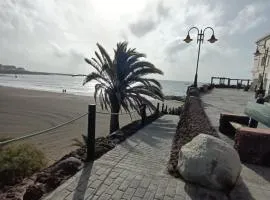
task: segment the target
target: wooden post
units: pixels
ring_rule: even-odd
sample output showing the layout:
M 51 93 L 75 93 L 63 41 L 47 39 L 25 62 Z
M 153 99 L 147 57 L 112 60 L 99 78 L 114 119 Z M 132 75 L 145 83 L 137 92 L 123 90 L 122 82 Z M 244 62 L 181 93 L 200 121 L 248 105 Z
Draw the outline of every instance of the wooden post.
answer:
M 173 116 L 175 114 L 175 110 L 173 106 L 172 112 Z
M 164 111 L 164 102 L 162 105 L 162 114 Z
M 228 82 L 228 86 L 230 86 L 230 83 L 231 79 L 229 77 Z
M 213 77 L 211 77 L 211 85 L 213 85 Z
M 159 113 L 159 110 L 160 104 L 158 103 L 157 102 L 156 113 Z
M 182 114 L 181 113 L 181 107 L 178 107 L 178 115 Z
M 141 108 L 140 112 L 141 110 L 141 125 L 144 126 L 145 125 L 146 117 L 146 104 L 142 104 Z
M 166 104 L 165 111 L 166 115 L 167 113 L 167 108 L 168 108 Z
M 88 106 L 88 126 L 87 143 L 87 156 L 86 161 L 94 161 L 95 155 L 95 133 L 96 115 L 96 105 L 93 104 Z

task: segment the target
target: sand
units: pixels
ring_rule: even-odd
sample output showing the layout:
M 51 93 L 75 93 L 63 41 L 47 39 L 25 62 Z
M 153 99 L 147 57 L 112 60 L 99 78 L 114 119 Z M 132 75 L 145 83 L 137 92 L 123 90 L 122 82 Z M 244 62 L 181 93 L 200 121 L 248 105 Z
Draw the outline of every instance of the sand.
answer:
M 94 103 L 93 97 L 79 96 L 66 93 L 67 94 L 32 90 L 4 87 L 0 87 L 0 137 L 9 137 L 14 138 L 38 131 L 46 129 L 68 121 L 81 115 L 87 112 L 88 105 Z M 32 143 L 44 152 L 50 163 L 60 158 L 77 147 L 70 145 L 73 143 L 72 139 L 76 138 L 81 139 L 81 135 L 87 133 L 87 115 L 73 123 L 50 132 L 27 139 L 16 143 Z M 96 137 L 105 136 L 108 134 L 109 128 L 109 115 L 96 114 Z M 133 119 L 132 119 L 127 115 L 120 115 L 120 126 L 123 126 L 129 123 L 133 120 L 140 119 L 138 115 L 132 113 Z M 165 102 L 170 106 L 179 106 L 179 102 L 169 101 L 171 102 Z M 107 112 L 101 110 L 100 106 L 96 106 L 98 111 Z

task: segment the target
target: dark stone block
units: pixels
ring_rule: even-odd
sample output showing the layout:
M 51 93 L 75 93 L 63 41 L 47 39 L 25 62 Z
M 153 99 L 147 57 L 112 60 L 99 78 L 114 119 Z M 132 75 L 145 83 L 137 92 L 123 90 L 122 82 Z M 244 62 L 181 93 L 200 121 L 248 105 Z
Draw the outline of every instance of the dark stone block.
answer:
M 234 122 L 245 125 L 248 125 L 249 121 L 249 117 L 244 115 L 238 115 L 227 113 L 221 113 L 220 116 L 219 125 L 220 123 L 219 130 L 220 132 L 228 136 L 233 137 L 234 137 L 236 129 L 230 124 L 230 122 Z
M 241 128 L 236 131 L 235 142 L 235 148 L 238 152 L 241 160 L 243 162 L 254 164 L 269 166 L 270 166 L 270 134 L 270 129 L 251 128 L 245 127 L 246 128 Z

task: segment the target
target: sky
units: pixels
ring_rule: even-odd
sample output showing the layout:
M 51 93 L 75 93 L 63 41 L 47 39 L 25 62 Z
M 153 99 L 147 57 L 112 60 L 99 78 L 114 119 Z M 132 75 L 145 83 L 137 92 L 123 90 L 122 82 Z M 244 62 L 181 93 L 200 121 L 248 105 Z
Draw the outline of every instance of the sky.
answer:
M 188 44 L 183 41 L 192 25 L 202 29 L 209 26 L 213 27 L 218 42 L 212 44 L 207 41 L 212 35 L 212 31 L 208 29 L 205 32 L 205 40 L 201 48 L 198 76 L 198 81 L 209 83 L 211 76 L 222 76 L 234 78 L 250 78 L 254 60 L 253 54 L 256 48 L 255 41 L 260 38 L 270 33 L 270 0 L 264 0 L 138 0 L 13 0 L 0 0 L 0 63 L 14 65 L 34 71 L 69 73 L 89 73 L 94 70 L 84 61 L 84 57 L 91 58 L 97 49 L 96 42 L 100 43 L 111 56 L 118 41 L 129 41 L 129 46 L 147 55 L 147 59 L 164 72 L 163 76 L 155 77 L 159 79 L 189 81 L 193 80 L 195 71 L 198 47 L 196 40 L 197 34 L 196 30 L 191 30 L 190 35 L 194 40 Z

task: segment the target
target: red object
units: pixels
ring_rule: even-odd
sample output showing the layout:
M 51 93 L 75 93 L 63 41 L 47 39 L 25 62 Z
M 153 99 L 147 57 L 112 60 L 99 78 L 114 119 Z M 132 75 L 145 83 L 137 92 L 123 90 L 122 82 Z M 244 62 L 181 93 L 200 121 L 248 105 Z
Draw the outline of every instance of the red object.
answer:
M 235 142 L 235 148 L 238 152 L 241 160 L 243 162 L 255 164 L 262 165 L 270 166 L 270 129 L 253 128 L 245 127 L 244 127 L 237 130 L 236 129 Z

